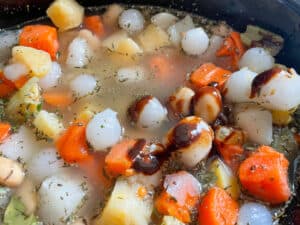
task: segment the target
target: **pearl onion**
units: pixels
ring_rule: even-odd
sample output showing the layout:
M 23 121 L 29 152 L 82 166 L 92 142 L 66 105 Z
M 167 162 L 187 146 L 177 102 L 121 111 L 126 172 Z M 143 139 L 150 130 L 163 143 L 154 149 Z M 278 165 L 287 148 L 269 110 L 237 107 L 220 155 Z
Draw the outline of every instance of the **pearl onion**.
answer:
M 237 224 L 240 225 L 272 225 L 273 223 L 272 219 L 272 215 L 269 209 L 265 206 L 259 203 L 244 203 L 240 209 Z
M 156 98 L 152 96 L 144 96 L 144 97 L 140 99 L 131 106 L 129 110 L 129 115 L 130 115 L 133 122 L 136 122 L 137 127 L 151 129 L 159 127 L 166 118 L 167 114 L 167 110 L 162 105 L 157 98 Z
M 52 64 L 51 69 L 49 73 L 39 80 L 39 84 L 41 88 L 46 89 L 44 90 L 51 88 L 51 87 L 55 87 L 57 85 L 60 78 L 62 74 L 61 68 L 59 64 L 56 62 L 52 62 Z
M 71 81 L 70 86 L 71 90 L 75 93 L 77 97 L 82 97 L 92 93 L 96 87 L 97 86 L 97 82 L 95 78 L 93 76 L 86 74 L 82 74 L 78 76 Z
M 175 150 L 180 153 L 180 159 L 186 166 L 191 168 L 193 167 L 208 155 L 210 151 L 212 146 L 212 142 L 214 138 L 213 130 L 211 128 L 206 122 L 199 117 L 194 116 L 190 116 L 185 118 L 180 121 L 172 128 L 171 128 L 167 134 L 165 141 L 166 148 L 169 149 Z
M 213 87 L 207 86 L 208 87 L 204 87 L 200 88 L 196 94 L 193 99 L 193 104 L 194 114 L 197 116 L 201 117 L 205 121 L 210 124 L 214 122 L 217 118 L 222 108 L 222 98 L 220 93 L 217 89 Z
M 195 28 L 190 30 L 185 33 L 181 42 L 182 47 L 185 52 L 186 53 L 190 55 L 200 55 L 204 53 L 207 49 L 209 45 L 209 38 L 206 33 L 202 28 Z
M 145 21 L 143 16 L 140 11 L 139 11 L 135 9 L 129 9 L 124 11 L 123 11 L 119 18 L 119 23 L 120 27 L 130 33 L 135 33 L 141 31 L 144 27 L 144 25 Z
M 92 146 L 95 150 L 103 150 L 116 144 L 121 138 L 122 133 L 122 129 L 119 121 L 117 117 L 117 113 L 110 109 L 106 109 L 100 113 L 96 114 L 89 122 L 86 129 L 86 136 L 88 141 Z
M 29 73 L 29 69 L 23 64 L 17 63 L 13 63 L 15 64 L 11 64 L 4 67 L 3 72 L 4 76 L 9 80 L 14 81 L 18 80 L 21 76 L 27 75 Z
M 245 52 L 241 59 L 240 58 L 239 66 L 240 68 L 247 67 L 251 70 L 255 72 L 260 73 L 267 70 L 272 68 L 274 65 L 274 63 L 275 59 L 271 56 L 269 52 L 262 48 L 257 47 L 255 48 L 251 48 Z
M 191 89 L 187 87 L 183 87 L 179 89 L 173 94 L 173 95 L 169 97 L 169 102 L 168 100 L 169 107 L 175 115 L 175 116 L 179 116 L 182 117 L 190 115 L 192 99 L 195 94 L 195 92 Z

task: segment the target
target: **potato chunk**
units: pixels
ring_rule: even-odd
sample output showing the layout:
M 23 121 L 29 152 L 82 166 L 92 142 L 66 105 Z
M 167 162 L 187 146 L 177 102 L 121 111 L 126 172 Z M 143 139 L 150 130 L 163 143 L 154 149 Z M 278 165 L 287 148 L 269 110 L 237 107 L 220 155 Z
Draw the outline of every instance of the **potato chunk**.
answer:
M 39 107 L 41 103 L 41 96 L 40 89 L 38 85 L 39 80 L 35 77 L 29 79 L 22 88 L 11 97 L 6 108 L 6 112 L 7 114 L 13 121 L 22 122 L 26 120 L 26 117 L 34 115 L 39 111 Z
M 44 110 L 41 110 L 37 115 L 34 120 L 33 123 L 36 128 L 41 132 L 48 137 L 52 139 L 56 139 L 62 131 L 63 130 L 63 126 L 58 117 L 55 113 L 50 113 Z
M 137 191 L 140 186 L 141 185 L 135 184 L 130 185 L 126 180 L 122 179 L 118 179 L 116 183 L 112 193 L 102 213 L 95 221 L 94 225 L 148 225 L 150 221 L 150 217 L 152 212 L 152 199 L 138 197 Z
M 167 33 L 161 28 L 155 25 L 151 24 L 140 34 L 139 33 L 138 39 L 140 42 L 145 52 L 153 52 L 158 49 L 169 45 L 171 44 L 169 40 L 169 37 Z
M 102 45 L 112 51 L 117 53 L 126 55 L 131 56 L 137 54 L 144 52 L 143 51 L 140 47 L 135 41 L 128 37 L 127 33 L 122 31 L 120 32 L 118 32 L 110 36 L 103 41 Z
M 215 175 L 217 179 L 216 182 L 217 186 L 224 189 L 230 194 L 232 198 L 237 199 L 238 199 L 239 195 L 240 195 L 240 191 L 237 179 L 232 173 L 230 169 L 219 159 L 215 159 L 210 166 L 210 171 L 212 171 Z
M 84 14 L 84 8 L 80 5 L 74 0 L 55 0 L 50 6 L 47 10 L 47 14 L 48 16 L 54 24 L 58 27 L 60 31 L 63 31 L 77 27 L 82 23 Z
M 13 60 L 22 63 L 28 67 L 30 71 L 30 75 L 33 76 L 39 77 L 39 78 L 43 77 L 49 73 L 47 72 L 50 72 L 52 64 L 50 55 L 47 52 L 29 47 L 21 46 L 17 46 L 13 47 L 12 52 Z

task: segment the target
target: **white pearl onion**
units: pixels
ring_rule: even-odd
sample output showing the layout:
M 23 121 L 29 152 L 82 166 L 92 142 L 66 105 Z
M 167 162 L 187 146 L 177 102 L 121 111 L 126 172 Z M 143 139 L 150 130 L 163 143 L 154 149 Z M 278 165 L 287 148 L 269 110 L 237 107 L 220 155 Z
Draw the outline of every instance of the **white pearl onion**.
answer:
M 190 55 L 200 55 L 204 53 L 207 49 L 209 45 L 209 38 L 204 30 L 200 27 L 198 28 L 196 28 L 189 30 L 185 33 L 184 34 L 181 43 L 182 47 L 185 52 L 186 53 Z
M 68 48 L 68 54 L 66 64 L 72 67 L 81 67 L 79 68 L 86 66 L 89 62 L 92 56 L 92 51 L 86 39 L 80 37 L 76 37 L 78 38 L 73 39 Z
M 89 122 L 86 129 L 86 136 L 88 141 L 92 146 L 95 150 L 100 150 L 102 151 L 109 147 L 113 146 L 115 144 L 121 139 L 122 133 L 122 128 L 119 121 L 117 117 L 117 113 L 114 111 L 110 109 L 106 109 L 100 113 L 96 114 Z
M 274 63 L 275 59 L 271 56 L 269 52 L 264 49 L 259 47 L 254 47 L 256 48 L 251 48 L 246 51 L 240 60 L 239 65 L 240 68 L 247 67 L 251 70 L 255 72 L 260 73 L 267 70 L 272 68 L 274 65 Z
M 140 99 L 131 106 L 129 110 L 129 113 L 131 117 L 132 121 L 136 122 L 137 127 L 145 129 L 153 129 L 159 127 L 162 123 L 165 119 L 166 121 L 167 112 L 166 108 L 162 105 L 158 99 L 152 96 L 144 96 L 144 97 Z
M 145 20 L 142 14 L 139 10 L 133 9 L 129 9 L 124 11 L 123 11 L 119 18 L 119 23 L 120 27 L 130 33 L 135 33 L 141 31 L 144 27 Z
M 200 88 L 194 97 L 193 102 L 194 115 L 201 117 L 203 119 L 208 123 L 212 123 L 216 120 L 222 109 L 222 98 L 220 93 L 217 88 L 207 86 L 207 87 Z
M 179 89 L 173 94 L 173 95 L 169 97 L 169 102 L 168 100 L 169 107 L 176 116 L 186 116 L 190 115 L 192 99 L 195 94 L 195 92 L 191 89 L 187 87 L 183 87 Z
M 191 168 L 195 166 L 208 155 L 212 147 L 212 143 L 214 138 L 214 133 L 210 126 L 203 120 L 199 117 L 194 116 L 190 116 L 185 118 L 180 121 L 172 128 L 168 132 L 165 140 L 165 144 L 167 147 L 170 146 L 180 153 L 179 155 L 180 159 L 187 167 Z M 194 138 L 191 140 L 188 138 Z
M 272 225 L 273 223 L 272 219 L 272 215 L 269 209 L 265 206 L 259 203 L 253 203 L 249 202 L 251 203 L 246 203 L 241 206 L 239 213 L 237 225 Z
M 60 78 L 62 74 L 61 68 L 59 64 L 56 62 L 52 62 L 52 64 L 51 69 L 49 73 L 39 80 L 39 84 L 41 88 L 46 89 L 44 90 L 51 88 L 51 87 L 55 87 L 57 85 Z
M 71 90 L 75 93 L 77 97 L 82 97 L 92 93 L 96 87 L 97 86 L 97 82 L 95 78 L 91 75 L 87 74 L 82 74 L 78 76 L 71 81 L 70 86 Z
M 247 68 L 244 68 L 232 74 L 227 81 L 225 85 L 225 99 L 230 102 L 236 102 L 234 103 L 245 102 L 249 102 L 254 101 L 250 99 L 251 89 L 252 82 L 255 77 L 258 74 L 251 71 Z

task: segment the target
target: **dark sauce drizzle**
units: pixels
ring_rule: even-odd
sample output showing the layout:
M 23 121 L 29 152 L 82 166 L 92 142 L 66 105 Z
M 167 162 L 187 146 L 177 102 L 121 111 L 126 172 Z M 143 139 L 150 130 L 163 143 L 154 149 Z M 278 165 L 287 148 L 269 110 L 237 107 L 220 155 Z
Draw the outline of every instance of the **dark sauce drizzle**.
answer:
M 263 72 L 256 76 L 252 82 L 252 84 L 250 98 L 254 98 L 260 94 L 260 91 L 263 85 L 267 84 L 274 76 L 282 71 L 282 69 L 281 69 L 277 67 L 273 68 L 264 72 Z

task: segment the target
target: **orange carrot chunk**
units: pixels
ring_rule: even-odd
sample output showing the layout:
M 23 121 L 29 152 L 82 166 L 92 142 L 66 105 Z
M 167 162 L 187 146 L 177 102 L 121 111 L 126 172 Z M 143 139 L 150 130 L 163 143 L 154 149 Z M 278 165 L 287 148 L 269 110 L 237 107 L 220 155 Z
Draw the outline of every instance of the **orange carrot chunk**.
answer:
M 237 221 L 239 207 L 237 202 L 231 198 L 231 196 L 224 190 L 215 186 L 214 188 L 210 189 L 204 197 L 201 202 L 198 209 L 198 219 L 199 225 L 235 225 Z
M 133 148 L 136 143 L 136 140 L 131 139 L 129 140 L 124 140 L 121 142 L 112 147 L 112 148 L 105 158 L 106 171 L 111 175 L 114 176 L 122 175 L 126 175 L 128 171 L 132 166 L 133 162 L 128 155 L 129 151 Z
M 67 129 L 61 137 L 57 140 L 56 145 L 59 155 L 63 158 L 65 162 L 70 163 L 79 163 L 89 159 L 88 144 L 87 146 L 86 135 L 86 122 L 84 121 L 76 121 Z
M 68 91 L 47 91 L 49 92 L 44 92 L 42 96 L 44 100 L 48 105 L 60 108 L 63 108 L 69 106 L 73 101 L 72 93 Z
M 100 16 L 96 15 L 92 15 L 94 16 L 88 16 L 84 18 L 84 27 L 85 27 L 91 31 L 95 34 L 100 37 L 104 35 L 105 33 L 105 31 L 103 23 Z
M 245 52 L 246 50 L 243 44 L 239 33 L 237 32 L 231 32 L 229 36 L 225 39 L 223 44 L 220 49 L 216 52 L 216 56 L 220 57 L 224 56 L 228 56 L 231 57 L 231 65 L 233 69 L 237 69 L 238 67 L 238 63 L 240 59 Z
M 0 70 L 0 98 L 4 98 L 8 97 L 13 94 L 16 90 L 15 86 L 13 82 L 7 79 L 6 78 L 2 72 Z
M 19 89 L 23 87 L 24 85 L 30 78 L 28 75 L 23 75 L 25 76 L 22 76 L 13 82 L 15 86 L 15 87 Z
M 231 74 L 231 72 L 222 68 L 218 67 L 211 63 L 206 63 L 202 65 L 192 73 L 190 77 L 190 81 L 196 88 L 200 88 L 206 86 L 207 86 L 213 83 L 217 83 L 217 86 L 221 91 L 224 85 L 224 84 L 227 80 Z
M 184 171 L 181 171 L 174 174 L 167 175 L 164 182 L 164 189 L 158 197 L 155 202 L 155 206 L 159 213 L 172 216 L 185 223 L 191 223 L 191 212 L 196 206 L 199 200 L 200 196 L 200 190 L 198 181 L 190 174 Z
M 30 47 L 45 51 L 49 53 L 52 58 L 52 59 L 56 59 L 56 55 L 58 51 L 59 47 L 59 45 L 56 28 L 46 25 L 28 25 L 23 28 L 20 34 L 19 39 L 19 44 L 21 45 Z
M 0 122 L 0 143 L 1 143 L 10 135 L 11 131 L 11 125 L 8 123 Z
M 288 182 L 288 167 L 289 163 L 283 154 L 276 151 L 272 148 L 268 146 L 260 146 L 258 150 L 245 160 L 241 165 L 238 172 L 241 184 L 245 191 L 252 195 L 260 200 L 268 202 L 272 204 L 279 204 L 284 202 L 288 200 L 291 194 Z

